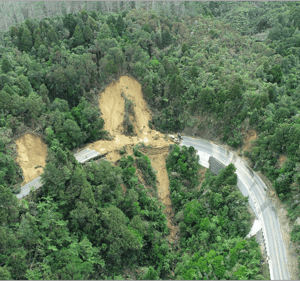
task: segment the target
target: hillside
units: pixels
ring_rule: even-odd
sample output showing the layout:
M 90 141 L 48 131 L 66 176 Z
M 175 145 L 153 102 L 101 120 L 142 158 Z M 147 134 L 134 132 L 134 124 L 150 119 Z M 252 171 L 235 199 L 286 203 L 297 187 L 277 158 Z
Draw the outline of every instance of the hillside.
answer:
M 0 184 L 6 208 L 1 214 L 3 242 L 0 275 L 2 279 L 111 279 L 126 275 L 130 278 L 194 278 L 243 279 L 268 278 L 267 270 L 261 266 L 256 271 L 250 267 L 264 261 L 254 240 L 243 240 L 250 223 L 250 215 L 243 200 L 237 200 L 237 206 L 231 205 L 227 188 L 239 199 L 233 174 L 234 168 L 228 166 L 226 175 L 215 176 L 199 167 L 195 151 L 173 145 L 167 134 L 180 132 L 192 136 L 198 136 L 225 145 L 245 158 L 251 167 L 264 177 L 286 232 L 285 236 L 291 244 L 292 275 L 296 280 L 299 273 L 295 266 L 298 255 L 294 250 L 300 243 L 299 171 L 300 153 L 299 117 L 300 111 L 298 78 L 300 71 L 298 3 L 272 2 L 257 3 L 251 2 L 142 2 L 138 4 L 118 2 L 77 2 L 51 4 L 2 2 L 0 13 L 12 13 L 14 22 L 8 22 L 8 15 L 1 18 L 0 23 L 2 31 L 0 51 Z M 107 161 L 82 165 L 75 161 L 71 153 L 88 146 L 102 153 L 107 151 Z M 43 173 L 44 188 L 32 194 L 19 205 L 12 195 L 18 193 L 21 185 Z M 250 260 L 243 257 L 243 251 L 254 249 Z M 219 214 L 218 209 L 219 203 L 230 210 Z M 195 213 L 201 220 L 195 221 L 188 217 Z M 121 244 L 114 243 L 113 235 L 118 235 Z M 204 195 L 205 189 L 215 190 L 209 195 Z M 240 208 L 240 214 L 233 212 L 234 208 Z M 223 191 L 216 196 L 218 186 Z M 235 253 L 240 257 L 238 263 L 234 257 Z M 229 234 L 234 231 L 236 240 Z M 141 261 L 135 269 L 136 260 Z
M 147 218 L 148 224 L 151 223 L 151 218 L 155 218 L 160 212 L 160 220 L 163 218 L 162 222 L 157 221 L 153 221 L 154 229 L 160 229 L 164 231 L 160 247 L 166 257 L 160 256 L 157 262 L 145 261 L 150 267 L 140 266 L 144 263 L 138 263 L 130 270 L 123 268 L 127 263 L 122 259 L 122 267 L 112 266 L 109 262 L 112 257 L 104 253 L 104 258 L 100 263 L 103 268 L 100 273 L 101 278 L 111 278 L 118 273 L 117 278 L 124 278 L 126 276 L 131 279 L 142 278 L 152 278 L 159 275 L 163 278 L 171 278 L 180 277 L 189 278 L 191 272 L 182 268 L 182 262 L 187 262 L 185 254 L 190 247 L 186 248 L 184 241 L 192 229 L 188 231 L 180 221 L 180 217 L 185 217 L 185 208 L 189 206 L 188 202 L 193 202 L 193 198 L 198 197 L 207 193 L 204 187 L 207 182 L 203 178 L 199 181 L 199 174 L 205 175 L 206 169 L 200 166 L 194 152 L 185 148 L 181 150 L 176 146 L 171 148 L 171 152 L 169 146 L 173 144 L 162 134 L 148 128 L 147 124 L 151 121 L 151 112 L 148 110 L 142 94 L 140 85 L 134 79 L 127 76 L 123 76 L 117 81 L 113 82 L 106 87 L 104 91 L 100 93 L 99 104 L 100 109 L 109 107 L 113 100 L 116 105 L 121 104 L 121 107 L 116 106 L 107 111 L 103 110 L 103 118 L 106 123 L 105 127 L 113 136 L 111 140 L 97 141 L 86 146 L 107 153 L 106 158 L 112 163 L 107 165 L 102 162 L 85 164 L 82 170 L 79 166 L 75 169 L 70 166 L 71 162 L 75 164 L 67 153 L 63 154 L 69 158 L 69 163 L 62 164 L 59 155 L 64 152 L 57 147 L 52 147 L 47 158 L 47 164 L 45 168 L 45 173 L 41 176 L 44 182 L 44 186 L 36 192 L 34 192 L 22 202 L 21 208 L 29 208 L 29 213 L 33 213 L 36 220 L 42 213 L 39 216 L 35 211 L 34 203 L 47 204 L 50 209 L 55 208 L 54 201 L 61 205 L 62 193 L 57 197 L 57 184 L 62 184 L 61 180 L 66 177 L 65 172 L 61 173 L 58 171 L 62 169 L 71 173 L 71 182 L 77 181 L 75 171 L 81 170 L 81 178 L 86 178 L 85 186 L 81 188 L 82 192 L 88 192 L 89 188 L 87 182 L 93 183 L 96 176 L 99 180 L 103 181 L 105 177 L 100 169 L 106 169 L 111 165 L 112 170 L 109 173 L 113 172 L 115 167 L 123 170 L 122 180 L 117 189 L 115 184 L 107 182 L 109 189 L 105 192 L 110 192 L 115 189 L 114 193 L 118 190 L 118 198 L 117 209 L 112 209 L 113 203 L 103 208 L 102 210 L 108 210 L 110 215 L 115 214 L 117 220 L 117 213 L 123 211 L 131 220 L 128 228 L 134 227 L 138 232 L 133 233 L 143 235 L 144 239 L 148 240 L 151 236 L 145 234 L 136 223 L 137 218 Z M 41 142 L 39 138 L 35 137 L 30 133 L 17 140 L 19 160 L 35 152 L 32 148 L 32 141 Z M 235 209 L 240 208 L 241 218 L 235 223 L 235 227 L 242 222 L 245 227 L 242 231 L 244 237 L 250 228 L 250 216 L 243 202 L 248 202 L 243 199 L 239 192 L 234 193 L 241 201 L 241 206 L 234 206 Z M 131 110 L 131 114 L 135 116 L 131 123 L 134 129 L 129 136 L 124 135 L 125 117 L 126 109 L 125 105 L 129 98 L 133 101 L 135 106 Z M 185 204 L 181 205 L 176 197 L 174 175 L 185 185 L 190 187 L 190 192 L 185 194 Z M 133 216 L 132 212 L 138 213 L 128 203 L 137 199 L 141 207 L 145 204 L 140 197 L 146 195 L 156 204 L 141 211 L 139 216 Z M 64 266 L 54 275 L 49 275 L 58 278 L 65 278 L 83 276 L 96 276 L 92 272 L 87 270 L 76 273 L 76 275 L 68 275 Z M 30 278 L 37 276 L 44 279 L 47 276 L 44 270 L 35 265 L 34 270 L 26 270 L 25 278 Z M 259 248 L 252 238 L 246 246 L 242 243 L 240 246 L 247 249 L 245 251 L 256 248 L 255 257 L 264 259 L 259 253 Z M 65 181 L 66 192 L 72 196 L 68 200 L 70 206 L 74 205 L 71 198 L 78 192 L 74 186 Z M 244 265 L 240 272 L 233 268 L 233 272 L 228 271 L 225 276 L 238 276 L 244 274 Z M 80 205 L 84 202 L 81 196 L 75 201 L 76 205 L 80 202 L 82 203 L 75 209 L 70 213 L 78 212 L 79 210 L 84 211 Z M 185 175 L 185 171 L 181 165 L 185 162 L 184 157 L 188 157 L 187 161 L 185 165 L 189 164 L 189 173 Z M 94 200 L 99 201 L 99 196 L 96 192 L 89 195 L 89 201 Z M 30 172 L 32 168 L 27 166 L 23 166 L 21 160 L 20 164 L 24 173 Z M 32 157 L 30 163 L 32 166 L 41 162 L 38 158 Z M 236 243 L 240 243 L 243 239 L 239 238 L 236 240 L 227 240 L 233 247 Z M 106 276 L 106 272 L 104 264 L 112 270 L 114 275 Z M 86 228 L 85 223 L 81 220 L 81 228 L 87 235 L 90 231 Z M 233 232 L 231 236 L 235 236 L 236 229 L 231 224 L 229 232 Z M 264 263 L 260 270 L 268 276 Z M 193 255 L 191 258 L 189 267 L 193 268 Z M 121 229 L 116 229 L 112 228 L 113 233 L 117 234 Z M 176 160 L 180 151 L 182 162 Z M 163 209 L 164 215 L 157 208 L 158 206 Z M 82 214 L 81 214 L 81 219 L 90 217 Z M 91 168 L 92 174 L 84 171 Z M 215 255 L 215 251 L 210 251 L 209 255 Z M 26 220 L 22 219 L 21 223 L 26 225 Z M 97 242 L 90 236 L 89 241 Z M 151 248 L 144 246 L 148 253 Z M 67 226 L 69 230 L 72 226 L 74 222 Z M 56 245 L 54 248 L 58 250 L 61 246 Z M 199 241 L 193 241 L 197 244 L 202 240 L 201 236 Z M 36 227 L 40 227 L 38 221 L 36 221 Z M 220 247 L 224 243 L 218 240 Z M 169 269 L 163 269 L 169 263 Z M 219 279 L 224 273 L 218 273 Z M 226 232 L 221 236 L 226 239 Z M 113 247 L 110 240 L 108 247 Z M 213 179 L 210 173 L 207 178 Z M 156 213 L 153 213 L 153 207 L 156 208 Z M 173 209 L 172 200 L 176 207 Z M 123 120 L 123 122 L 116 122 L 116 120 Z M 172 185 L 168 182 L 170 177 Z M 157 244 L 152 242 L 152 247 Z M 47 195 L 47 201 L 43 200 Z M 124 235 L 121 239 L 127 239 Z M 166 264 L 162 269 L 162 263 Z M 170 168 L 171 161 L 174 163 Z M 169 171 L 172 166 L 173 172 Z M 207 272 L 209 277 L 212 273 Z M 130 163 L 135 165 L 129 167 Z M 252 274 L 259 272 L 255 270 Z M 125 97 L 124 91 L 128 94 Z M 140 119 L 140 123 L 135 121 Z M 114 173 L 118 173 L 117 168 Z M 161 201 L 163 205 L 157 203 Z M 73 214 L 70 216 L 74 220 Z M 114 224 L 111 220 L 109 224 Z M 222 226 L 224 232 L 226 228 Z M 48 252 L 48 257 L 52 255 Z M 170 267 L 171 260 L 173 265 Z M 142 130 L 144 127 L 147 131 Z M 119 177 L 112 176 L 116 179 Z M 115 126 L 110 124 L 118 124 Z M 101 175 L 97 175 L 99 171 Z M 139 183 L 139 187 L 135 184 Z M 121 194 L 124 199 L 121 199 Z M 208 243 L 213 243 L 213 240 Z M 218 230 L 220 236 L 220 230 Z

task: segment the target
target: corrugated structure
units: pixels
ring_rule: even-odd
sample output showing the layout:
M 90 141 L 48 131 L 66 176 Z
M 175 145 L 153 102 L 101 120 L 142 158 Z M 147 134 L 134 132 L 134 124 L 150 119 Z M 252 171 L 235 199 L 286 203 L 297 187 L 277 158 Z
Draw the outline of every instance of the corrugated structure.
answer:
M 218 175 L 220 172 L 220 170 L 225 168 L 226 166 L 219 161 L 215 158 L 211 156 L 209 158 L 209 167 L 212 172 L 216 175 Z
M 16 195 L 18 199 L 20 199 L 26 196 L 30 193 L 31 187 L 34 187 L 36 189 L 40 188 L 42 185 L 40 181 L 41 177 L 40 176 L 38 177 L 32 181 L 21 187 L 21 191 L 20 193 Z
M 79 152 L 74 154 L 74 156 L 78 162 L 83 163 L 84 163 L 92 159 L 96 159 L 95 160 L 107 154 L 101 154 L 98 152 L 94 150 L 90 149 L 85 149 Z
M 98 152 L 94 150 L 88 148 L 74 154 L 74 156 L 78 162 L 83 163 L 84 163 L 92 159 L 96 160 L 102 157 L 107 154 L 101 154 Z M 34 189 L 37 189 L 41 187 L 42 185 L 40 181 L 41 179 L 40 175 L 39 177 L 38 177 L 32 181 L 21 187 L 21 191 L 20 193 L 16 195 L 18 199 L 20 199 L 26 196 L 30 193 L 31 188 L 34 187 Z

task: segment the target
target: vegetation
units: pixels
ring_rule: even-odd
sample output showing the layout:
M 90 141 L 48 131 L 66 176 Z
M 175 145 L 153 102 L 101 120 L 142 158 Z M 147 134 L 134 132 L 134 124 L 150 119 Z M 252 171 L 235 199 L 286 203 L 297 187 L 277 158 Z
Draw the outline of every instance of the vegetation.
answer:
M 148 157 L 136 148 L 134 155 L 121 158 L 119 167 L 113 167 L 107 162 L 85 164 L 84 168 L 75 161 L 69 151 L 87 142 L 108 138 L 95 95 L 111 81 L 124 74 L 132 76 L 141 83 L 145 98 L 153 113 L 151 126 L 163 132 L 191 132 L 201 134 L 205 126 L 217 138 L 236 148 L 243 144 L 243 130 L 254 129 L 260 134 L 250 152 L 244 155 L 250 159 L 255 170 L 261 170 L 272 182 L 281 200 L 286 204 L 290 219 L 295 222 L 300 215 L 299 195 L 300 177 L 300 120 L 300 87 L 297 81 L 300 72 L 299 19 L 299 2 L 192 2 L 153 4 L 153 9 L 138 9 L 143 3 L 110 4 L 94 3 L 77 13 L 67 13 L 70 4 L 63 2 L 61 8 L 35 7 L 44 11 L 39 20 L 27 17 L 28 8 L 22 8 L 23 20 L 19 13 L 14 13 L 13 22 L 6 26 L 7 15 L 2 16 L 0 23 L 9 31 L 1 33 L 0 58 L 0 157 L 1 215 L 1 254 L 0 279 L 91 279 L 120 278 L 124 268 L 142 267 L 138 279 L 167 278 L 206 279 L 251 279 L 262 278 L 258 262 L 261 258 L 256 243 L 250 239 L 243 239 L 249 228 L 249 217 L 245 207 L 247 203 L 236 190 L 234 167 L 230 165 L 217 177 L 207 173 L 207 178 L 199 191 L 198 162 L 194 149 L 173 147 L 167 162 L 172 202 L 180 228 L 180 249 L 168 248 L 166 220 L 156 199 L 151 199 L 135 175 L 135 167 L 141 169 L 146 182 L 151 188 L 156 189 L 156 177 Z M 43 137 L 50 147 L 47 163 L 43 177 L 44 187 L 40 193 L 35 193 L 19 205 L 12 193 L 18 191 L 23 175 L 15 160 L 14 140 L 27 131 L 34 131 Z M 133 128 L 130 117 L 134 112 L 132 103 L 129 99 L 124 103 L 127 111 L 126 130 L 130 135 Z M 300 227 L 295 223 L 290 238 L 300 244 Z M 45 16 L 45 11 L 51 11 L 61 11 L 55 16 Z M 126 196 L 122 195 L 121 183 L 127 187 Z M 287 157 L 283 164 L 278 160 L 281 156 Z M 3 4 L 3 11 L 10 6 Z M 108 13 L 101 12 L 107 6 Z
M 131 156 L 123 157 L 119 167 L 113 167 L 108 161 L 102 161 L 98 164 L 92 162 L 83 166 L 77 162 L 72 154 L 64 149 L 61 144 L 48 150 L 47 163 L 42 179 L 44 186 L 24 200 L 20 206 L 16 197 L 12 195 L 10 190 L 1 186 L 1 200 L 3 207 L 1 214 L 1 265 L 5 274 L 13 279 L 112 279 L 122 273 L 123 269 L 128 267 L 153 265 L 159 270 L 164 264 L 164 260 L 168 254 L 169 248 L 164 238 L 169 232 L 166 223 L 166 217 L 162 212 L 161 205 L 156 198 L 150 198 L 147 190 L 138 182 Z M 121 183 L 124 183 L 127 189 L 126 194 L 122 194 Z
M 133 122 L 131 121 L 135 121 L 135 114 L 134 107 L 135 105 L 133 101 L 122 92 L 121 94 L 125 101 L 124 116 L 123 127 L 125 131 L 125 134 L 129 135 L 133 135 L 134 131 Z
M 5 188 L 10 188 L 14 192 L 18 193 L 20 189 L 20 182 L 22 179 L 22 171 L 15 162 L 14 148 L 11 142 L 12 134 L 12 130 L 5 128 L 0 128 L 0 184 Z
M 218 176 L 214 176 L 209 170 L 206 175 L 200 190 L 198 186 L 199 157 L 193 147 L 185 148 L 174 145 L 167 160 L 167 164 L 170 183 L 172 203 L 176 210 L 175 216 L 180 225 L 180 250 L 177 256 L 179 257 L 175 268 L 176 279 L 194 280 L 229 279 L 264 279 L 269 277 L 263 276 L 260 264 L 262 258 L 258 244 L 254 238 L 244 239 L 251 227 L 249 223 L 250 215 L 247 209 L 248 197 L 244 197 L 237 188 L 237 180 L 236 169 L 233 164 L 228 165 Z M 185 168 L 184 164 L 188 164 L 189 170 Z M 194 182 L 187 181 L 194 178 Z
M 172 204 L 175 211 L 181 211 L 185 203 L 190 201 L 198 195 L 200 195 L 200 191 L 198 190 L 199 182 L 199 176 L 197 173 L 200 167 L 199 160 L 199 156 L 196 156 L 196 150 L 192 147 L 186 148 L 184 145 L 181 149 L 176 145 L 171 147 L 172 151 L 168 157 L 166 161 L 166 165 L 168 172 L 170 180 L 170 187 Z

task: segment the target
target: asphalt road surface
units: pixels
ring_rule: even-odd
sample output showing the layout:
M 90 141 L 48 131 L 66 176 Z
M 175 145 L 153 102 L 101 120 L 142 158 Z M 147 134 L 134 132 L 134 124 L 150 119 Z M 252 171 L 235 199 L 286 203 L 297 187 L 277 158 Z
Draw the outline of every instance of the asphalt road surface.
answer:
M 212 156 L 225 165 L 233 163 L 237 169 L 236 173 L 238 177 L 238 181 L 237 185 L 244 196 L 249 196 L 249 203 L 254 212 L 261 223 L 267 252 L 270 271 L 271 280 L 290 280 L 285 249 L 275 208 L 271 201 L 267 198 L 266 193 L 267 188 L 261 179 L 247 165 L 242 159 L 226 149 L 211 142 L 199 139 L 183 136 L 181 144 L 187 146 L 192 146 L 197 150 L 200 157 L 200 164 L 205 167 L 209 168 L 209 157 Z M 86 149 L 74 155 L 78 162 L 83 163 L 100 155 L 101 154 L 91 149 Z M 38 188 L 42 186 L 40 182 L 40 176 L 21 188 L 21 192 L 16 197 L 20 199 L 29 194 L 31 187 Z
M 83 163 L 84 163 L 92 159 L 101 155 L 100 153 L 94 150 L 87 148 L 89 149 L 85 149 L 79 152 L 74 154 L 74 156 L 78 162 Z M 18 199 L 20 199 L 26 196 L 30 193 L 31 188 L 33 187 L 36 189 L 40 188 L 42 185 L 42 183 L 40 181 L 41 177 L 38 177 L 32 181 L 21 187 L 21 191 L 20 193 L 16 195 Z
M 209 141 L 183 136 L 181 144 L 187 146 L 187 147 L 192 146 L 197 150 L 200 157 L 200 164 L 205 167 L 209 168 L 208 158 L 212 156 L 225 165 L 233 163 L 237 169 L 236 173 L 238 177 L 238 181 L 237 185 L 244 196 L 249 196 L 249 203 L 254 212 L 261 223 L 267 252 L 270 271 L 270 276 L 271 280 L 290 280 L 290 277 L 287 264 L 287 258 L 279 223 L 275 208 L 271 201 L 267 197 L 266 192 L 267 188 L 264 183 L 248 165 L 244 161 L 244 160 L 228 150 Z

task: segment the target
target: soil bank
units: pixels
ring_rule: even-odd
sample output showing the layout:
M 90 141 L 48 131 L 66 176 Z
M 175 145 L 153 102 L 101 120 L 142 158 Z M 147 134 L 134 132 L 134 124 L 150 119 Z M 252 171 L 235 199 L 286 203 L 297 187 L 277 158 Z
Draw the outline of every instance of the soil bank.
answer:
M 18 155 L 17 158 L 17 162 L 23 170 L 24 181 L 22 182 L 22 186 L 26 184 L 42 174 L 43 172 L 43 168 L 35 168 L 36 166 L 40 166 L 45 167 L 46 163 L 47 150 L 47 146 L 40 137 L 32 134 L 25 134 L 16 141 Z

